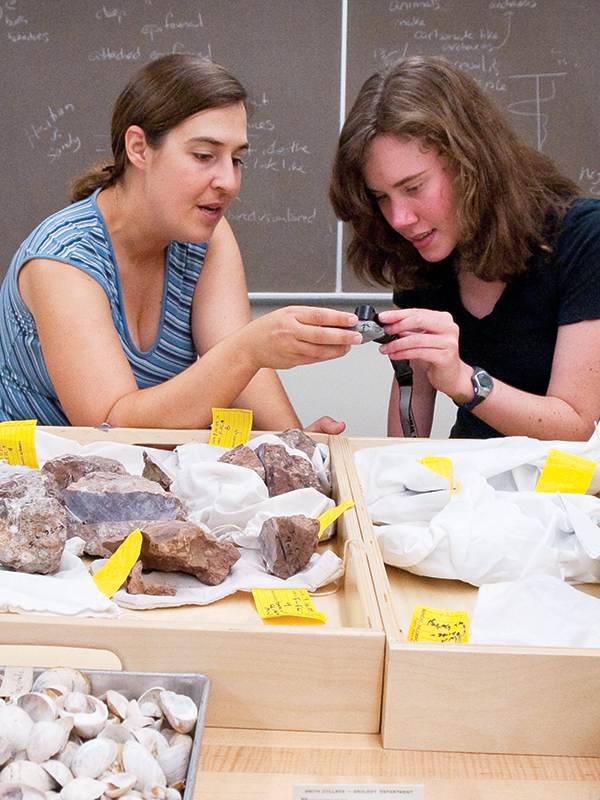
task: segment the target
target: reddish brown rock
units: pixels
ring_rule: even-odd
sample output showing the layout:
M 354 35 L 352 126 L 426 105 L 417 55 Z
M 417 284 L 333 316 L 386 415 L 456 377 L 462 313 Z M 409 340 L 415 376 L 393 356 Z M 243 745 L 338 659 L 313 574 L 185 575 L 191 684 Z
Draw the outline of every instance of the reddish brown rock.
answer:
M 159 583 L 153 582 L 147 578 L 142 578 L 142 561 L 137 561 L 134 565 L 127 580 L 126 589 L 129 594 L 137 595 L 176 596 L 176 589 Z
M 296 574 L 306 567 L 316 548 L 320 526 L 318 520 L 301 515 L 283 516 L 269 518 L 264 522 L 259 535 L 260 548 L 263 561 L 268 572 L 280 578 L 286 579 Z
M 141 529 L 143 538 L 140 556 L 144 569 L 155 569 L 161 571 L 178 571 L 194 575 L 200 582 L 212 585 L 218 585 L 226 578 L 231 568 L 240 559 L 240 554 L 235 546 L 229 543 L 221 543 L 212 535 L 203 531 L 200 527 L 190 522 L 174 521 L 149 523 Z
M 258 474 L 261 480 L 265 481 L 265 468 L 255 452 L 249 447 L 245 445 L 239 445 L 226 453 L 219 458 L 219 462 L 229 463 L 251 469 Z
M 131 520 L 112 522 L 82 523 L 77 521 L 67 514 L 67 538 L 79 537 L 85 541 L 84 552 L 89 555 L 104 558 L 109 558 L 123 542 L 131 532 L 147 524 L 149 520 Z
M 291 428 L 277 434 L 279 438 L 292 448 L 300 450 L 308 455 L 312 459 L 316 444 L 302 429 Z
M 68 510 L 76 520 L 84 523 L 115 522 L 134 520 L 163 520 L 183 518 L 182 504 L 176 496 L 165 491 L 159 484 L 142 477 L 99 472 L 95 472 L 84 476 L 67 487 L 63 492 L 63 499 Z
M 322 491 L 321 483 L 312 465 L 306 458 L 289 454 L 284 445 L 270 444 L 260 444 L 255 451 L 265 468 L 265 481 L 271 498 L 297 489 L 310 487 Z
M 55 478 L 50 474 L 34 470 L 0 481 L 0 564 L 16 571 L 46 574 L 54 572 L 58 569 L 67 538 L 66 513 Z
M 87 474 L 98 471 L 120 474 L 127 474 L 124 466 L 117 460 L 100 456 L 82 456 L 66 454 L 47 461 L 42 467 L 42 471 L 51 473 L 57 481 L 60 490 L 64 490 L 68 485 L 78 480 Z

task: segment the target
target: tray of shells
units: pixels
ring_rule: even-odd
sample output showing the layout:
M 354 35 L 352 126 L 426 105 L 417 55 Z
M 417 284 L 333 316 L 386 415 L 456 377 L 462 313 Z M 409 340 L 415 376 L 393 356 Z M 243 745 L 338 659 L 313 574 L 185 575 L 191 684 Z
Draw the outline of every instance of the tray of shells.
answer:
M 31 689 L 0 698 L 0 800 L 97 800 L 147 798 L 162 800 L 192 800 L 210 683 L 205 675 L 92 670 L 81 671 L 68 667 L 55 667 L 48 669 L 34 669 Z M 3 679 L 9 680 L 8 668 L 0 669 Z

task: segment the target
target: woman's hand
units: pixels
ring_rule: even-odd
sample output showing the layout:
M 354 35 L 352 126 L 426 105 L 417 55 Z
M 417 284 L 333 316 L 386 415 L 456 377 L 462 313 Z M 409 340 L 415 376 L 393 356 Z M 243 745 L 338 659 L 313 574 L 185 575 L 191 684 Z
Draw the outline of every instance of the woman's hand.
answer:
M 471 379 L 472 367 L 461 361 L 459 354 L 459 328 L 449 313 L 424 309 L 396 309 L 379 313 L 378 317 L 387 334 L 396 334 L 399 338 L 380 346 L 380 352 L 389 356 L 392 360 L 405 359 L 415 362 L 424 370 L 431 385 L 452 398 L 462 396 L 471 397 L 473 393 Z
M 343 422 L 334 420 L 334 419 L 328 416 L 324 416 L 314 422 L 303 430 L 309 433 L 311 432 L 331 435 L 340 435 L 345 429 L 347 425 Z
M 346 355 L 354 344 L 358 344 L 363 340 L 360 333 L 350 330 L 359 321 L 355 314 L 327 308 L 300 306 L 289 306 L 258 317 L 242 329 L 247 351 L 254 360 L 256 368 L 270 367 L 276 369 L 287 369 L 297 366 L 330 360 Z

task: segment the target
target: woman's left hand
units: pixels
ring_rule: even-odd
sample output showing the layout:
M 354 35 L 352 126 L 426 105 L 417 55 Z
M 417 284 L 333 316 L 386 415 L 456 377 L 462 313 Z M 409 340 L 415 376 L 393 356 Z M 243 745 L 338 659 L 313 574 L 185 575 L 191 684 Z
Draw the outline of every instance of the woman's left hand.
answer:
M 396 334 L 399 338 L 380 346 L 380 351 L 394 360 L 405 359 L 418 362 L 426 373 L 429 381 L 433 387 L 451 397 L 469 396 L 473 393 L 471 381 L 472 367 L 461 361 L 459 354 L 459 329 L 451 314 L 445 312 L 414 308 L 389 310 L 379 313 L 378 317 L 388 335 Z
M 321 433 L 331 435 L 339 435 L 345 430 L 346 424 L 343 422 L 334 420 L 334 419 L 328 416 L 324 416 L 305 428 L 304 431 L 307 432 Z

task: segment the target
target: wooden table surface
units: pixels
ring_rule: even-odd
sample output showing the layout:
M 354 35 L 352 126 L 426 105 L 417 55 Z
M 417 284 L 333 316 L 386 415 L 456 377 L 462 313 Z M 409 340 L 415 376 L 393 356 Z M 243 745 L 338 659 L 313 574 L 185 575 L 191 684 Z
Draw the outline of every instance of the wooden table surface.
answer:
M 314 733 L 207 728 L 204 733 L 194 796 L 194 800 L 293 800 L 293 786 L 307 784 L 424 784 L 426 800 L 600 800 L 600 758 L 569 758 L 538 756 L 521 756 L 382 750 L 379 735 Z

